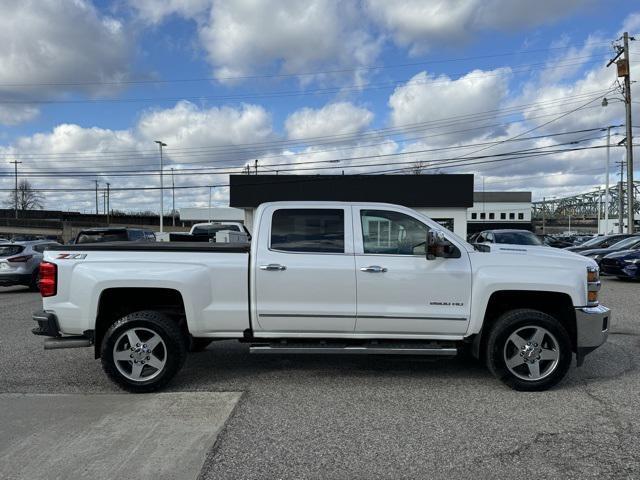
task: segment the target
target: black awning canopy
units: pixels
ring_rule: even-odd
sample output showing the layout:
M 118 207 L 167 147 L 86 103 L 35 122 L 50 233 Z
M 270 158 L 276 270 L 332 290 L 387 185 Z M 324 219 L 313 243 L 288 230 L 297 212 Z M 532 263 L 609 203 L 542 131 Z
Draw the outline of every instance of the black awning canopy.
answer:
M 467 208 L 473 206 L 473 174 L 455 174 L 451 175 L 230 175 L 230 206 L 240 208 L 254 208 L 263 203 L 275 201 L 331 201 L 392 203 L 410 207 L 433 208 Z

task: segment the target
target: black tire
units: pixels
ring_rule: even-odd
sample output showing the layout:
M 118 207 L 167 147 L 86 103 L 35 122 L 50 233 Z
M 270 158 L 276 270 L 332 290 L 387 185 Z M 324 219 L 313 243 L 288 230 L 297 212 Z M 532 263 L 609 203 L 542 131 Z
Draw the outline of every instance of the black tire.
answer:
M 182 366 L 186 358 L 186 345 L 185 336 L 176 322 L 159 312 L 147 310 L 131 313 L 118 320 L 109 327 L 104 336 L 101 347 L 101 358 L 103 369 L 110 379 L 124 390 L 134 393 L 146 393 L 161 389 L 172 379 Z M 127 332 L 134 328 L 139 329 L 144 333 L 152 332 L 158 335 L 163 342 L 160 346 L 161 351 L 154 350 L 155 353 L 162 356 L 164 364 L 151 379 L 134 380 L 127 377 L 121 370 L 127 368 L 127 361 L 120 361 L 117 366 L 114 357 L 114 348 L 116 344 L 122 342 L 126 345 L 128 341 L 122 337 Z M 129 364 L 133 370 L 133 364 L 129 361 Z M 145 366 L 142 371 L 150 369 Z
M 39 269 L 36 269 L 32 274 L 30 282 L 28 286 L 30 291 L 34 291 L 35 292 L 39 291 Z
M 554 386 L 564 378 L 571 364 L 572 358 L 572 350 L 570 337 L 563 325 L 550 315 L 533 309 L 517 309 L 505 313 L 496 321 L 489 334 L 486 351 L 486 362 L 489 369 L 494 376 L 513 389 L 521 391 L 541 391 L 546 390 Z M 550 342 L 555 340 L 556 344 L 557 360 L 555 364 L 550 360 L 538 361 L 538 369 L 547 368 L 548 372 L 544 377 L 537 380 L 528 380 L 519 377 L 508 368 L 506 363 L 507 349 L 514 350 L 515 344 L 509 343 L 509 337 L 519 331 L 525 333 L 529 331 L 534 332 L 536 327 L 540 327 L 546 330 L 554 337 L 546 336 L 545 341 Z M 526 362 L 513 369 L 524 376 L 532 374 L 528 372 L 529 366 Z M 519 351 L 516 347 L 515 352 Z
M 201 352 L 205 350 L 213 341 L 213 339 L 207 338 L 191 338 L 191 342 L 189 350 L 191 352 Z

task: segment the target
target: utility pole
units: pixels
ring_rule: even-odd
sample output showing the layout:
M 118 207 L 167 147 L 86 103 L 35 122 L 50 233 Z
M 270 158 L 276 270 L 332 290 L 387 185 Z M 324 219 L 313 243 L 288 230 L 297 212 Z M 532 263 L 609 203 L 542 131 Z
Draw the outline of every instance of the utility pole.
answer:
M 172 226 L 175 227 L 175 191 L 174 172 L 174 168 L 171 168 L 172 184 Z
M 624 192 L 623 187 L 624 165 L 625 165 L 623 161 L 620 161 L 620 181 L 618 185 L 618 204 L 619 204 L 618 208 L 619 212 L 618 216 L 619 220 L 618 225 L 618 233 L 623 233 L 624 217 Z
M 95 184 L 95 205 L 96 215 L 99 215 L 98 193 L 98 180 L 94 180 Z
M 163 147 L 167 147 L 167 144 L 159 140 L 154 141 L 159 145 L 160 157 L 160 233 L 164 232 L 163 231 L 163 217 L 164 213 L 163 204 L 163 193 L 164 195 L 163 186 Z
M 624 92 L 626 116 L 626 132 L 627 140 L 626 144 L 627 152 L 627 214 L 628 228 L 627 232 L 631 234 L 634 233 L 634 194 L 633 171 L 633 146 L 632 123 L 631 83 L 630 72 L 630 61 L 629 40 L 635 40 L 629 37 L 628 32 L 624 32 L 623 36 L 624 62 L 622 67 L 618 64 L 619 75 L 623 72 L 624 80 Z
M 547 232 L 545 232 L 546 222 L 546 199 L 547 198 L 543 197 L 542 212 L 543 216 L 542 223 L 542 233 L 543 235 Z
M 15 208 L 15 217 L 17 220 L 18 216 L 18 164 L 20 164 L 23 162 L 16 160 L 15 160 L 8 162 L 14 164 L 15 180 L 14 202 Z
M 209 193 L 208 212 L 208 222 L 211 223 L 212 221 L 211 209 L 212 195 L 212 186 L 209 186 Z
M 255 159 L 255 175 L 259 174 L 258 173 L 258 161 L 259 160 Z
M 609 187 L 610 189 L 609 180 L 610 158 L 610 132 L 612 127 L 608 125 L 607 130 L 607 145 L 606 154 L 605 189 L 605 202 L 604 209 L 605 207 L 604 220 L 604 233 L 607 234 L 609 233 L 608 223 L 609 225 Z
M 110 223 L 110 183 L 108 182 L 105 184 L 107 185 L 106 194 L 106 200 L 107 198 L 106 205 L 107 225 L 108 227 Z

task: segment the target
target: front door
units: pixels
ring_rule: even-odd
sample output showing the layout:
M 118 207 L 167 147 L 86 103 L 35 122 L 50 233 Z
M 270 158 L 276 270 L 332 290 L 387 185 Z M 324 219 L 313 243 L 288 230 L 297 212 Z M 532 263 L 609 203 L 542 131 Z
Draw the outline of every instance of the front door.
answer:
M 271 207 L 264 212 L 259 230 L 258 249 L 254 272 L 258 331 L 268 332 L 328 335 L 332 333 L 352 333 L 355 327 L 356 295 L 356 286 L 351 215 L 351 208 L 285 208 Z
M 388 210 L 354 207 L 354 234 L 356 238 L 357 316 L 356 332 L 372 334 L 424 334 L 441 335 L 466 333 L 470 311 L 471 285 L 470 261 L 466 252 L 461 252 L 460 258 L 439 258 L 427 260 L 425 254 L 426 235 L 429 227 L 418 218 L 404 213 Z

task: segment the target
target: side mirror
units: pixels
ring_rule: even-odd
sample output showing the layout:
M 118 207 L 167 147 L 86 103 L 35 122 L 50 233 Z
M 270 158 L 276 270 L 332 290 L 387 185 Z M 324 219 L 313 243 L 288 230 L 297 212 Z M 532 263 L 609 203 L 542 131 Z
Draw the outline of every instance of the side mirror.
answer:
M 439 257 L 446 258 L 458 258 L 462 255 L 457 247 L 447 240 L 445 234 L 440 230 L 431 229 L 427 232 L 426 245 L 426 260 L 434 260 Z

